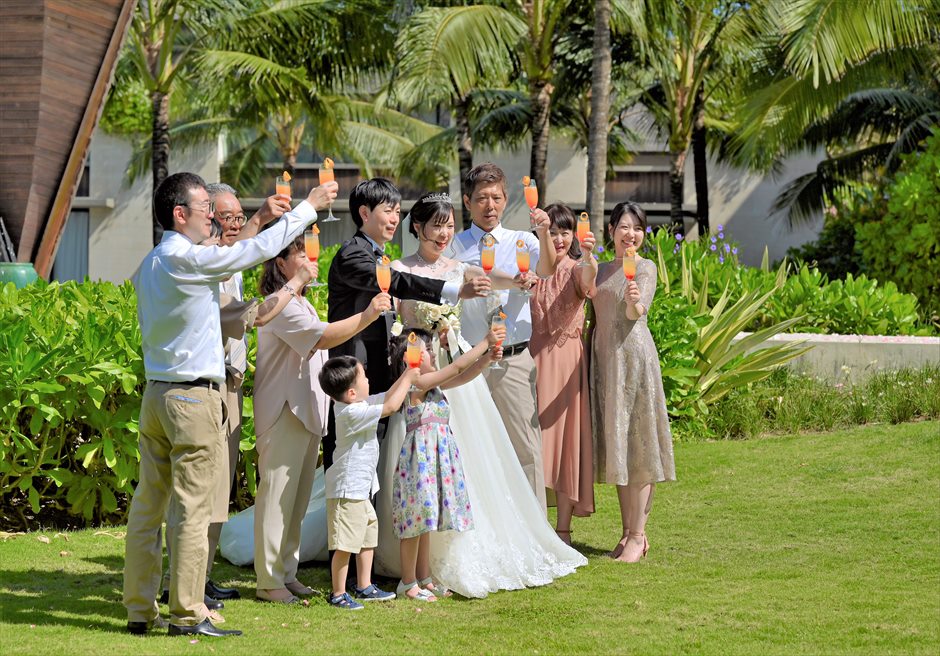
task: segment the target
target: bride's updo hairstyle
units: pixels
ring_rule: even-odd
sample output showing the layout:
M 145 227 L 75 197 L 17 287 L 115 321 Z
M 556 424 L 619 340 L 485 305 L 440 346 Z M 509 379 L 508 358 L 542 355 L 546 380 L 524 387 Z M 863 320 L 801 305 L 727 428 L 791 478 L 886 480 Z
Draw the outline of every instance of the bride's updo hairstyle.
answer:
M 428 224 L 437 226 L 446 224 L 453 214 L 453 202 L 447 194 L 441 193 L 431 193 L 423 196 L 414 204 L 409 215 L 410 219 L 408 223 L 409 232 L 416 237 L 420 237 L 419 230 L 423 233 L 424 226 Z

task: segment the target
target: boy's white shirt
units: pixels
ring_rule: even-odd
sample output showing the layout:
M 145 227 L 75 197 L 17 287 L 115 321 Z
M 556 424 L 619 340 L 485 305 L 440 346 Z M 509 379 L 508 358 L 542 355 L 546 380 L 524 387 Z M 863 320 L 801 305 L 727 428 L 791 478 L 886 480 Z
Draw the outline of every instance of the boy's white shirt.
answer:
M 336 429 L 336 442 L 333 464 L 325 473 L 326 498 L 338 498 L 365 500 L 376 494 L 380 488 L 377 473 L 379 454 L 379 444 L 377 438 L 377 427 L 382 415 L 385 393 L 380 393 L 351 404 L 335 401 L 334 410 Z

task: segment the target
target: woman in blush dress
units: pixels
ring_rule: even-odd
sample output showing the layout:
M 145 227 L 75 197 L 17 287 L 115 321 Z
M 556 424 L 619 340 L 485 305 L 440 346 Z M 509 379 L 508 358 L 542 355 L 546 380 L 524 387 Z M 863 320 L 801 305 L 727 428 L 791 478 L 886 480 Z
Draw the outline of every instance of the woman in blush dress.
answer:
M 645 531 L 656 482 L 676 480 L 671 431 L 667 413 L 658 354 L 647 324 L 647 315 L 654 296 L 657 280 L 657 268 L 651 260 L 636 256 L 635 280 L 626 279 L 623 259 L 630 249 L 637 251 L 643 242 L 647 223 L 645 213 L 639 205 L 628 202 L 615 205 L 608 224 L 608 230 L 616 255 L 616 260 L 600 265 L 593 302 L 596 320 L 592 346 L 591 379 L 592 404 L 595 436 L 595 462 L 598 481 L 617 485 L 623 532 L 611 555 L 619 561 L 635 563 L 645 556 L 650 546 Z
M 580 247 L 574 237 L 576 220 L 571 209 L 563 204 L 554 204 L 544 208 L 550 219 L 550 232 L 556 253 L 556 272 L 550 277 L 539 281 L 533 289 L 531 308 L 533 324 L 529 347 L 536 364 L 539 419 L 542 432 L 542 452 L 546 487 L 554 491 L 557 507 L 556 532 L 567 544 L 571 544 L 571 516 L 587 517 L 594 512 L 592 433 L 589 400 L 588 356 L 582 337 L 585 299 L 592 296 L 598 265 L 591 253 L 595 244 L 593 235 L 589 231 Z
M 466 384 L 446 391 L 451 409 L 450 424 L 461 455 L 474 521 L 474 531 L 431 533 L 430 564 L 434 581 L 422 581 L 418 584 L 433 592 L 442 586 L 467 597 L 485 597 L 489 592 L 545 585 L 587 563 L 585 558 L 559 539 L 549 524 L 519 462 L 485 381 L 478 377 Z M 430 194 L 419 200 L 412 209 L 409 229 L 420 240 L 417 253 L 392 264 L 400 270 L 447 280 L 477 276 L 479 269 L 443 256 L 454 237 L 454 213 L 450 198 L 443 194 Z M 378 503 L 380 534 L 375 566 L 397 576 L 399 549 L 389 518 L 391 494 L 391 479 L 405 433 L 390 426 L 379 467 L 381 486 Z M 428 329 L 425 309 L 412 301 L 403 301 L 400 306 L 403 324 Z M 470 348 L 459 332 L 459 326 L 450 326 L 441 345 L 454 354 Z M 497 273 L 493 278 L 495 288 L 510 286 L 513 279 Z M 433 356 L 440 359 L 448 357 L 442 350 Z

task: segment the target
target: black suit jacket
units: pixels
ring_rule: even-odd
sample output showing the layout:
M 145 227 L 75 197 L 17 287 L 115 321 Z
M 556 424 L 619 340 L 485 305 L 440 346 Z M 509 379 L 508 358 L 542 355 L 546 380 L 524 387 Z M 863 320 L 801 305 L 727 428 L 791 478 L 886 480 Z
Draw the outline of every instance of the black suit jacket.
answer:
M 376 260 L 382 256 L 361 232 L 357 232 L 349 241 L 345 242 L 333 259 L 328 277 L 328 322 L 345 319 L 366 309 L 374 296 L 380 292 L 376 278 Z M 387 343 L 390 335 L 389 330 L 393 318 L 390 313 L 384 320 L 379 319 L 345 343 L 330 349 L 329 356 L 353 355 L 363 363 L 370 381 L 370 394 L 386 391 L 392 382 L 389 378 Z M 389 294 L 397 298 L 439 303 L 444 282 L 392 270 Z
M 332 261 L 328 277 L 328 321 L 332 322 L 348 318 L 366 309 L 374 296 L 380 292 L 376 277 L 376 261 L 382 255 L 360 231 L 344 243 Z M 356 357 L 363 365 L 370 383 L 370 395 L 386 391 L 392 385 L 388 345 L 393 318 L 391 314 L 379 319 L 348 341 L 329 350 L 329 356 L 350 355 Z M 444 281 L 398 272 L 392 269 L 389 293 L 395 298 L 440 303 Z M 331 403 L 327 434 L 323 440 L 324 464 L 327 468 L 332 465 L 332 457 L 335 446 L 335 419 Z M 380 422 L 377 432 L 378 439 L 383 440 L 388 418 Z

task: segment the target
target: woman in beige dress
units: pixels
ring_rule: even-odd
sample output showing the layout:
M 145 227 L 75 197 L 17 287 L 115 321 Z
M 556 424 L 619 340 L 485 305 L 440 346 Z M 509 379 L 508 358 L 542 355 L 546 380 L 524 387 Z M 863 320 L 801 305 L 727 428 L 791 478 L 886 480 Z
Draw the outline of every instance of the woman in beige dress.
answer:
M 609 220 L 608 229 L 617 258 L 600 266 L 593 302 L 596 318 L 592 347 L 591 391 L 595 438 L 595 457 L 597 480 L 617 485 L 623 529 L 622 537 L 610 555 L 623 562 L 638 562 L 649 550 L 645 529 L 656 482 L 676 480 L 671 432 L 667 414 L 658 354 L 647 324 L 647 315 L 655 293 L 657 271 L 654 262 L 636 255 L 636 279 L 628 282 L 623 273 L 623 257 L 628 248 L 639 249 L 643 242 L 647 223 L 645 212 L 637 204 L 628 202 L 616 205 Z
M 571 516 L 587 517 L 594 512 L 592 435 L 589 399 L 588 355 L 582 338 L 585 299 L 593 295 L 598 266 L 591 252 L 595 244 L 593 234 L 589 233 L 581 247 L 574 237 L 576 222 L 572 209 L 563 204 L 554 204 L 544 208 L 550 219 L 550 233 L 556 253 L 556 271 L 551 277 L 538 281 L 530 304 L 533 325 L 529 348 L 535 361 L 537 374 L 536 382 L 545 482 L 546 487 L 553 490 L 557 506 L 556 532 L 567 544 L 571 544 Z
M 297 580 L 302 520 L 308 508 L 321 438 L 326 429 L 328 398 L 320 388 L 317 377 L 328 349 L 344 342 L 373 322 L 382 311 L 392 306 L 389 294 L 379 293 L 366 310 L 347 319 L 331 323 L 320 321 L 315 308 L 304 297 L 305 288 L 294 289 L 288 282 L 301 267 L 309 267 L 302 235 L 273 259 L 265 262 L 259 286 L 262 294 L 269 295 L 285 289 L 293 296 L 281 313 L 258 331 L 258 346 L 254 390 L 254 410 L 259 477 L 254 518 L 254 562 L 257 580 L 256 597 L 261 600 L 288 603 L 297 601 L 297 595 L 313 595 L 313 590 Z

